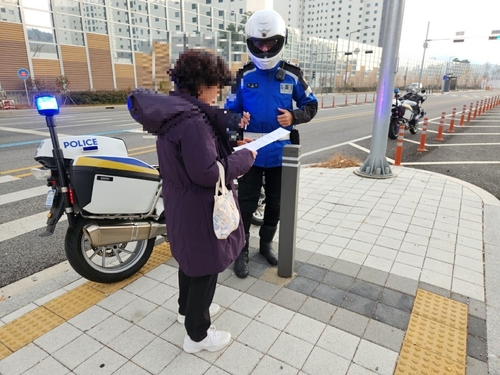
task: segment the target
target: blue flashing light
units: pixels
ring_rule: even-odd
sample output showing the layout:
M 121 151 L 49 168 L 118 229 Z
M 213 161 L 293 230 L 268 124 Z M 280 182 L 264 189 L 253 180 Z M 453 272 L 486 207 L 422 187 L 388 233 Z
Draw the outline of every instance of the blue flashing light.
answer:
M 46 95 L 44 96 L 40 96 L 36 98 L 36 106 L 39 114 L 43 116 L 53 116 L 59 114 L 59 105 L 56 98 L 54 96 Z
M 399 88 L 395 88 L 394 91 L 395 94 L 399 93 Z

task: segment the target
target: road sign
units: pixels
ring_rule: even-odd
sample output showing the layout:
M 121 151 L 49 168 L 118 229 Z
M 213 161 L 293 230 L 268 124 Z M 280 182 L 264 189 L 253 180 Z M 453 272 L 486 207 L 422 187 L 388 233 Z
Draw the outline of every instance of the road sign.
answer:
M 444 81 L 448 80 L 448 76 L 446 75 L 444 75 L 443 78 Z
M 19 69 L 17 73 L 19 78 L 24 79 L 22 80 L 27 80 L 30 76 L 29 70 L 22 68 L 20 69 Z

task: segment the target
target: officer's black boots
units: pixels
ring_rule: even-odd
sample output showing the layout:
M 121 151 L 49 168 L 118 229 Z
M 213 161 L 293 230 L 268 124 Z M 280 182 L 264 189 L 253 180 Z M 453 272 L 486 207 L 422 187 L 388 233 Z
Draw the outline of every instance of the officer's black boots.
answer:
M 245 278 L 248 276 L 249 272 L 248 264 L 249 260 L 248 252 L 249 244 L 249 234 L 246 234 L 246 240 L 245 245 L 241 252 L 237 258 L 234 263 L 234 271 L 237 277 L 241 278 Z
M 273 238 L 277 230 L 277 226 L 271 227 L 272 226 L 262 225 L 259 231 L 260 241 L 260 253 L 264 256 L 268 263 L 274 266 L 278 265 L 278 258 L 276 254 L 272 248 L 272 244 Z

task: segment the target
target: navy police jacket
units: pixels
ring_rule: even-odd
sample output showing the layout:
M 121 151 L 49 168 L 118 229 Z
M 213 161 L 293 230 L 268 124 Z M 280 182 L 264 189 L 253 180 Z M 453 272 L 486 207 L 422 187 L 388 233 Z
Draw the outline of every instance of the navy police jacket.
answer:
M 282 114 L 277 108 L 285 109 L 291 112 L 293 116 L 293 124 L 285 129 L 292 130 L 294 125 L 310 121 L 316 114 L 318 106 L 317 100 L 305 80 L 299 67 L 289 62 L 281 60 L 274 68 L 267 70 L 258 69 L 252 62 L 247 63 L 237 74 L 236 81 L 231 94 L 226 101 L 225 108 L 233 112 L 241 114 L 245 111 L 250 113 L 250 122 L 246 129 L 247 132 L 262 133 L 269 133 L 281 127 L 277 120 L 277 116 Z M 258 150 L 257 158 L 254 163 L 255 166 L 267 168 L 278 167 L 282 165 L 282 154 L 284 145 L 290 144 L 290 140 L 278 140 Z M 276 75 L 279 68 L 285 70 L 281 80 Z M 296 109 L 292 106 L 295 101 Z

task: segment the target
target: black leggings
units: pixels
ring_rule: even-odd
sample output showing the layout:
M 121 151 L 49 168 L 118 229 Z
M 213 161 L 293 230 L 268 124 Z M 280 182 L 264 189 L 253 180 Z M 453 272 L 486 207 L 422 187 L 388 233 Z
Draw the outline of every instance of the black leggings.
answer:
M 282 167 L 266 168 L 252 166 L 246 174 L 238 180 L 238 198 L 242 219 L 244 226 L 245 233 L 248 234 L 250 228 L 252 215 L 256 211 L 263 183 L 263 176 L 265 179 L 265 200 L 264 225 L 274 227 L 278 224 L 280 216 L 281 175 L 282 173 Z
M 195 277 L 188 277 L 180 268 L 178 272 L 179 288 L 179 297 L 178 301 L 179 305 L 179 313 L 185 316 L 185 326 L 187 333 L 192 340 L 196 342 L 202 341 L 207 335 L 207 331 L 211 325 L 211 321 L 209 312 L 209 308 L 213 300 L 216 287 L 218 274 Z

